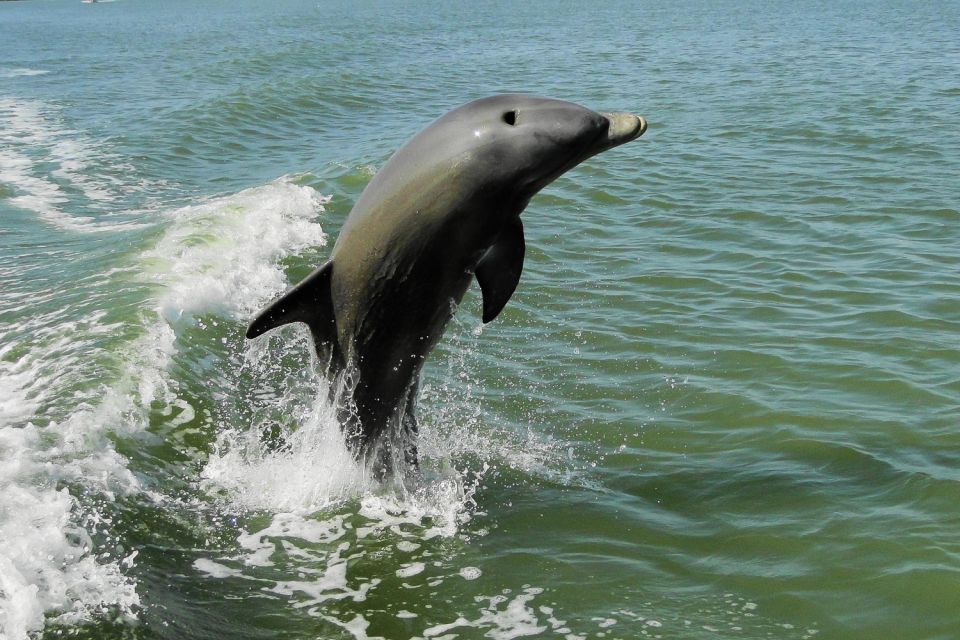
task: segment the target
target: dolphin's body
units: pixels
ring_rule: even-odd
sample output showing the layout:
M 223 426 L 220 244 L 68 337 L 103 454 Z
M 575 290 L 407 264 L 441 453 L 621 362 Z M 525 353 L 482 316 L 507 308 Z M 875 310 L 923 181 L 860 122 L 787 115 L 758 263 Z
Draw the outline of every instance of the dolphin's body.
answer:
M 298 321 L 309 324 L 319 355 L 328 362 L 333 374 L 350 376 L 352 396 L 341 403 L 348 443 L 358 456 L 373 462 L 376 476 L 390 474 L 402 451 L 407 463 L 416 464 L 414 403 L 424 359 L 436 344 L 474 276 L 483 293 L 483 322 L 494 320 L 511 296 L 521 275 L 525 246 L 520 215 L 533 195 L 560 175 L 592 155 L 639 137 L 647 127 L 644 119 L 628 114 L 600 114 L 568 102 L 522 95 L 502 95 L 474 101 L 451 111 L 427 127 L 393 155 L 364 190 L 343 225 L 329 261 L 259 314 L 245 333 L 251 339 L 277 326 Z

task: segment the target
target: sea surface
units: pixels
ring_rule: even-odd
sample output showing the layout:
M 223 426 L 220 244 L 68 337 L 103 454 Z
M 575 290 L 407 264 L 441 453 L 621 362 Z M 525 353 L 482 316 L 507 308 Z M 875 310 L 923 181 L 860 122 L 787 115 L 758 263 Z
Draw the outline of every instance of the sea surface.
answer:
M 275 639 L 762 639 L 960 639 L 960 4 L 953 2 L 705 2 L 428 2 L 186 0 L 0 2 L 0 638 Z M 439 115 L 469 100 L 501 92 L 528 92 L 646 116 L 648 133 L 569 172 L 534 198 L 524 215 L 528 253 L 520 286 L 500 317 L 484 327 L 474 286 L 426 367 L 420 398 L 422 479 L 407 489 L 373 483 L 346 453 L 306 331 L 294 325 L 249 342 L 242 335 L 253 314 L 324 261 L 353 202 L 393 151 Z

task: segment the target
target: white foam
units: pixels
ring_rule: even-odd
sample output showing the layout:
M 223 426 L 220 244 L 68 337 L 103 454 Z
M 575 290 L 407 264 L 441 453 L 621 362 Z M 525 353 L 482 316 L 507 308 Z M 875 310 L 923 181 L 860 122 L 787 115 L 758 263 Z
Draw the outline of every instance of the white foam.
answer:
M 43 408 L 45 417 L 60 419 L 64 412 L 51 411 L 51 404 L 58 393 L 86 369 L 90 360 L 89 355 L 103 339 L 118 330 L 118 326 L 104 322 L 105 312 L 93 312 L 78 320 L 64 320 L 67 310 L 59 309 L 41 314 L 26 313 L 19 321 L 6 324 L 0 338 L 0 428 L 6 425 L 23 426 Z M 17 313 L 20 305 L 15 295 L 0 293 L 0 312 Z
M 98 561 L 87 529 L 76 522 L 81 505 L 66 489 L 55 489 L 57 478 L 71 477 L 78 473 L 93 472 L 104 478 L 113 489 L 119 488 L 115 481 L 116 459 L 109 450 L 60 467 L 60 449 L 46 447 L 40 440 L 48 433 L 30 425 L 23 428 L 0 427 L 0 457 L 7 461 L 0 468 L 0 538 L 5 542 L 0 549 L 0 627 L 10 640 L 22 638 L 42 628 L 45 612 L 58 611 L 56 619 L 65 622 L 82 618 L 105 604 L 112 604 L 126 611 L 139 602 L 134 586 L 121 572 L 118 564 Z
M 7 354 L 17 345 L 12 343 L 5 345 L 0 345 L 0 425 L 5 425 L 24 422 L 34 415 L 40 403 L 38 398 L 32 397 L 31 388 L 35 386 L 39 389 L 44 389 L 43 381 L 37 384 L 38 376 L 31 358 L 23 357 L 16 359 L 9 358 Z
M 205 558 L 199 558 L 193 564 L 194 568 L 214 578 L 222 578 L 242 576 L 242 571 L 228 567 L 224 565 Z
M 271 452 L 260 442 L 259 430 L 228 430 L 221 434 L 215 451 L 210 457 L 202 473 L 205 487 L 226 490 L 234 506 L 247 510 L 260 510 L 309 514 L 362 492 L 367 483 L 366 474 L 345 446 L 334 408 L 326 399 L 326 392 L 322 391 L 311 413 L 297 431 L 288 436 L 285 449 Z
M 15 373 L 0 386 L 0 407 L 4 408 L 0 430 L 0 491 L 0 587 L 0 624 L 10 640 L 21 638 L 42 628 L 46 612 L 55 612 L 55 619 L 67 622 L 85 617 L 110 604 L 127 613 L 139 602 L 134 585 L 121 571 L 131 565 L 134 557 L 128 556 L 125 565 L 100 558 L 89 537 L 94 531 L 110 527 L 107 521 L 60 485 L 84 486 L 108 500 L 139 489 L 139 484 L 104 435 L 116 424 L 126 403 L 114 390 L 108 390 L 104 399 L 95 402 L 96 388 L 87 397 L 72 395 L 76 409 L 41 429 L 28 420 L 44 407 L 57 401 L 83 370 L 79 356 L 85 346 L 110 327 L 74 326 L 50 342 L 42 341 L 14 362 L 0 358 L 2 373 Z M 0 345 L 0 352 L 9 351 L 15 344 Z
M 352 620 L 344 622 L 332 617 L 326 616 L 321 616 L 325 619 L 342 628 L 352 635 L 355 640 L 387 640 L 379 636 L 373 637 L 366 634 L 370 623 L 362 615 L 358 614 Z
M 67 198 L 58 185 L 50 179 L 31 175 L 34 163 L 30 158 L 9 148 L 0 148 L 0 182 L 13 186 L 18 195 L 7 199 L 8 203 L 17 207 L 32 210 L 47 219 L 59 221 L 64 224 L 82 226 L 91 222 L 90 218 L 76 219 L 62 216 L 59 209 L 67 202 Z M 8 140 L 0 133 L 0 143 L 9 144 Z M 0 119 L 0 128 L 4 123 Z M 0 109 L 4 106 L 0 102 Z
M 357 588 L 350 587 L 347 578 L 347 559 L 343 556 L 350 547 L 349 543 L 343 543 L 326 558 L 326 567 L 319 569 L 301 566 L 300 573 L 306 579 L 294 580 L 282 580 L 265 590 L 281 595 L 290 596 L 297 594 L 298 607 L 312 607 L 331 600 L 351 599 L 355 602 L 361 602 L 365 600 L 370 589 L 379 584 L 380 580 L 376 578 L 359 584 Z
M 133 221 L 108 220 L 113 215 L 107 206 L 125 194 L 151 185 L 124 185 L 110 174 L 128 173 L 129 168 L 104 149 L 103 143 L 64 125 L 60 108 L 47 103 L 0 98 L 0 182 L 10 186 L 15 193 L 5 201 L 13 206 L 32 211 L 45 221 L 62 229 L 78 232 L 107 231 L 135 228 L 146 225 Z M 98 218 L 70 213 L 68 209 L 75 210 L 81 206 L 98 213 Z
M 412 562 L 404 565 L 394 573 L 399 577 L 404 578 L 415 576 L 421 573 L 425 570 L 426 566 L 423 562 Z
M 48 74 L 49 70 L 40 70 L 28 68 L 24 68 L 0 68 L 0 78 L 28 77 Z
M 246 351 L 242 366 L 252 372 L 257 384 L 249 397 L 243 398 L 243 388 L 237 388 L 238 402 L 258 408 L 253 421 L 223 425 L 201 475 L 201 486 L 229 501 L 234 509 L 302 513 L 311 513 L 343 499 L 356 495 L 365 482 L 364 473 L 346 450 L 334 410 L 326 398 L 327 383 L 310 365 L 311 345 L 307 336 L 296 327 L 287 327 L 260 340 L 244 343 Z M 277 427 L 275 420 L 283 421 L 283 446 L 277 447 L 261 440 L 261 430 L 270 431 Z M 299 426 L 295 432 L 288 434 L 290 421 Z
M 451 623 L 437 625 L 424 629 L 423 638 L 437 638 L 442 634 L 455 628 L 464 627 L 487 630 L 484 636 L 498 640 L 507 640 L 521 637 L 536 636 L 548 630 L 548 624 L 542 624 L 536 612 L 529 604 L 536 596 L 541 594 L 544 590 L 534 587 L 525 587 L 522 592 L 512 598 L 502 595 L 474 598 L 478 601 L 486 600 L 489 604 L 482 608 L 478 617 L 472 620 L 461 616 Z
M 475 580 L 483 574 L 480 568 L 470 566 L 468 567 L 464 567 L 460 569 L 459 573 L 464 579 L 469 580 Z
M 212 312 L 245 321 L 250 315 L 287 286 L 286 278 L 278 263 L 283 257 L 326 244 L 326 236 L 315 219 L 328 200 L 309 186 L 300 186 L 285 177 L 270 184 L 167 213 L 171 224 L 155 246 L 143 256 L 148 278 L 163 287 L 158 299 L 160 314 L 171 323 L 199 312 Z

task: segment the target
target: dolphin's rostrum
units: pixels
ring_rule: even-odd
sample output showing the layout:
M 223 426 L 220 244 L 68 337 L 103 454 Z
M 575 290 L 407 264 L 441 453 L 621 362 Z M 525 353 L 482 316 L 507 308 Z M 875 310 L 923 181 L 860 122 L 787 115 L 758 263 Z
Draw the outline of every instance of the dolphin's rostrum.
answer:
M 329 260 L 259 314 L 248 327 L 246 338 L 254 338 L 275 327 L 292 322 L 305 322 L 312 332 L 318 355 L 329 364 L 332 375 L 349 378 L 350 396 L 338 399 L 348 444 L 359 457 L 369 462 L 376 477 L 385 477 L 398 464 L 416 464 L 416 425 L 414 410 L 419 376 L 425 357 L 436 344 L 474 276 L 482 289 L 484 323 L 493 320 L 511 297 L 521 276 L 525 244 L 520 215 L 533 195 L 568 170 L 593 155 L 637 138 L 647 129 L 643 118 L 623 113 L 597 113 L 573 103 L 524 95 L 501 95 L 473 101 L 442 116 L 396 152 L 366 187 L 344 223 Z

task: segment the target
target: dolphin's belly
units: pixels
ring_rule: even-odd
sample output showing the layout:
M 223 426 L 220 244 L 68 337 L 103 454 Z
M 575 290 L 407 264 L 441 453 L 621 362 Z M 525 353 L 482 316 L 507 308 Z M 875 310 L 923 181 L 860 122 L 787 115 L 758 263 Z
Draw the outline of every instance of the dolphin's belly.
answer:
M 419 264 L 412 270 L 398 269 L 391 278 L 372 281 L 362 305 L 355 311 L 356 321 L 349 338 L 357 354 L 368 360 L 382 361 L 391 367 L 401 366 L 412 357 L 423 357 L 436 345 L 470 283 L 472 275 L 465 269 L 446 269 L 442 266 L 430 264 Z
M 442 336 L 444 330 L 470 283 L 469 258 L 444 238 L 435 235 L 431 237 L 417 236 L 382 238 L 367 236 L 362 244 L 344 243 L 333 256 L 332 293 L 341 348 L 356 371 L 358 380 L 353 398 L 374 424 L 383 424 L 404 400 L 416 383 L 425 358 Z M 342 259 L 345 253 L 351 257 L 349 261 Z

